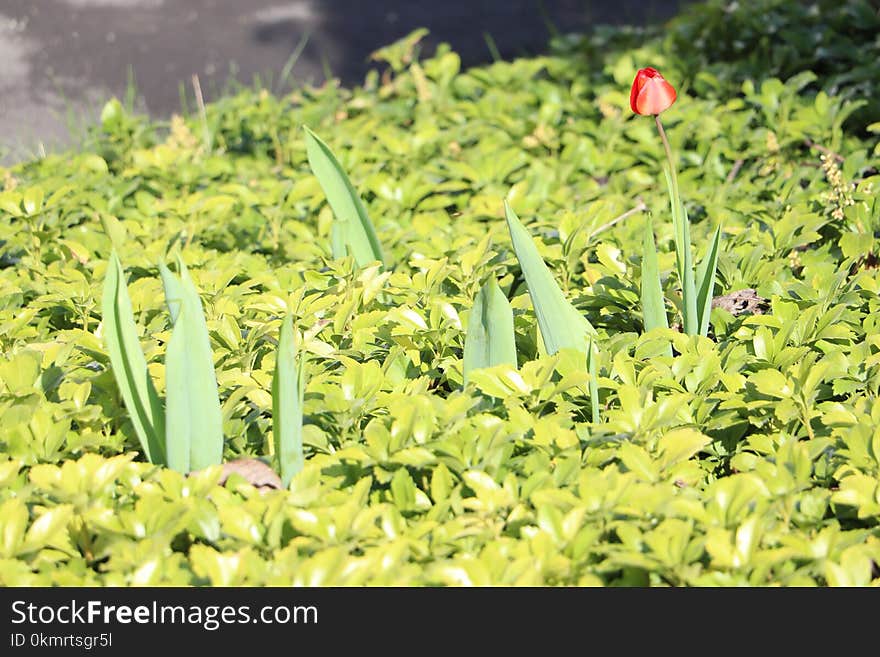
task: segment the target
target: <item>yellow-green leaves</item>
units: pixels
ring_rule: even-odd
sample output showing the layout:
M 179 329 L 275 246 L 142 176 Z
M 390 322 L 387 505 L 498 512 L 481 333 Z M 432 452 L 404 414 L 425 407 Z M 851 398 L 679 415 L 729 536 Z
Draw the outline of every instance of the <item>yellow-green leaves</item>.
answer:
M 382 251 L 373 226 L 357 192 L 329 147 L 315 134 L 309 128 L 304 126 L 307 155 L 312 171 L 318 180 L 335 215 L 335 220 L 331 234 L 332 249 L 334 258 L 342 257 L 346 251 L 352 255 L 359 266 L 365 266 L 375 261 L 384 262 Z
M 481 287 L 475 298 L 470 316 L 464 349 L 463 370 L 464 383 L 467 384 L 469 373 L 474 370 L 504 364 L 516 367 L 517 363 L 512 309 L 505 295 L 493 278 Z
M 304 461 L 302 438 L 303 404 L 305 381 L 303 355 L 297 353 L 294 337 L 292 317 L 288 314 L 282 323 L 279 339 L 275 370 L 272 382 L 273 438 L 276 459 L 283 485 L 288 486 L 292 478 L 302 469 Z
M 29 524 L 29 511 L 24 502 L 16 498 L 11 498 L 0 505 L 0 558 L 7 559 L 32 553 L 51 547 L 68 547 L 66 527 L 72 515 L 71 505 L 58 505 L 44 511 Z
M 179 255 L 177 259 L 179 281 L 162 262 L 160 268 L 168 306 L 172 317 L 173 328 L 166 354 L 166 447 L 169 467 L 183 473 L 221 463 L 223 448 L 222 417 L 208 331 L 200 299 L 182 259 Z
M 146 362 L 139 342 L 131 303 L 125 283 L 123 270 L 115 251 L 111 255 L 104 286 L 102 305 L 105 339 L 113 373 L 134 427 L 145 454 L 152 463 L 165 464 L 166 458 L 164 447 L 165 433 L 165 421 L 162 405 L 148 372 Z
M 529 292 L 546 349 L 549 354 L 555 354 L 560 348 L 574 348 L 586 354 L 588 335 L 595 335 L 595 330 L 585 317 L 567 300 L 540 255 L 531 237 L 510 206 L 505 203 L 506 217 L 514 250 L 519 261 Z

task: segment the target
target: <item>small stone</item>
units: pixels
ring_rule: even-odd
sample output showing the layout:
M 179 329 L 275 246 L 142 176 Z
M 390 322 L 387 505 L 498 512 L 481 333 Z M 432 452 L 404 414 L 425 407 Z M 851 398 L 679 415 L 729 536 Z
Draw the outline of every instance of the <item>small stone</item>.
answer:
M 222 473 L 219 484 L 223 486 L 232 474 L 239 474 L 249 483 L 263 492 L 273 489 L 279 489 L 283 488 L 281 479 L 271 467 L 259 459 L 243 458 L 227 462 L 222 465 Z
M 767 300 L 757 295 L 754 289 L 747 288 L 742 290 L 732 292 L 728 294 L 714 297 L 712 301 L 712 307 L 725 310 L 735 316 L 748 313 L 753 314 L 763 314 L 769 305 Z

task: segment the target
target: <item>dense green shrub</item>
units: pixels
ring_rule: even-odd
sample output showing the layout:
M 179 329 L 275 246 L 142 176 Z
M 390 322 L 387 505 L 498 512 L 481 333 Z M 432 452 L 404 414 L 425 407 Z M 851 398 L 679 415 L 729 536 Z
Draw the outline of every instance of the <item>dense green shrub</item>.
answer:
M 657 35 L 625 29 L 558 41 L 552 55 L 461 71 L 457 55 L 444 48 L 421 62 L 402 46 L 384 51 L 391 71 L 352 91 L 330 84 L 281 97 L 250 89 L 207 106 L 207 116 L 153 124 L 111 103 L 89 148 L 13 166 L 0 197 L 0 584 L 20 584 L 783 584 L 877 584 L 880 559 L 880 371 L 877 138 L 857 111 L 859 94 L 876 91 L 877 57 L 848 68 L 849 53 L 877 51 L 876 14 L 868 2 L 823 3 L 821 24 L 794 2 L 698 5 Z M 305 466 L 286 490 L 261 493 L 234 474 L 221 486 L 219 467 L 186 476 L 145 462 L 110 370 L 99 309 L 109 255 L 114 245 L 127 269 L 130 295 L 152 377 L 159 384 L 170 330 L 157 267 L 173 249 L 181 248 L 205 309 L 222 405 L 225 458 L 271 455 L 272 374 L 281 319 L 292 312 L 306 358 Z M 650 125 L 627 110 L 631 76 L 642 65 L 661 66 L 668 80 L 682 80 L 678 102 L 664 114 L 697 246 L 722 222 L 725 231 L 716 295 L 753 287 L 769 304 L 763 315 L 712 311 L 712 339 L 659 329 L 643 335 L 639 303 L 641 246 L 647 212 L 652 214 L 667 298 L 676 299 L 671 224 L 658 164 L 663 155 Z M 585 367 L 568 352 L 546 356 L 504 219 L 503 199 L 522 217 L 566 295 L 599 332 L 597 370 L 602 422 L 592 422 Z M 323 135 L 365 200 L 388 265 L 357 269 L 352 259 L 330 257 L 331 212 L 308 165 L 302 124 Z M 464 336 L 476 291 L 493 276 L 512 302 L 519 368 L 503 365 L 462 376 Z M 776 51 L 771 29 L 807 30 L 811 37 Z M 719 24 L 719 13 L 743 24 L 744 58 Z

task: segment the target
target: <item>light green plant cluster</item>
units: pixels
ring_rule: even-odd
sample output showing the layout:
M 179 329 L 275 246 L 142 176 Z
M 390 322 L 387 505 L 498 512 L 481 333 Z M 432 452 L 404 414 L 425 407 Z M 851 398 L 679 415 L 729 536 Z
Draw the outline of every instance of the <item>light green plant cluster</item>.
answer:
M 872 82 L 859 67 L 847 87 L 844 53 L 813 75 L 786 43 L 784 62 L 718 64 L 730 43 L 716 12 L 703 6 L 675 21 L 659 39 L 621 29 L 556 42 L 553 55 L 464 70 L 448 48 L 420 60 L 412 38 L 381 52 L 393 72 L 350 91 L 329 83 L 281 97 L 248 88 L 206 107 L 207 142 L 200 117 L 174 120 L 171 131 L 112 104 L 101 131 L 79 151 L 20 164 L 1 173 L 0 231 L 0 584 L 123 585 L 401 584 L 668 585 L 877 585 L 880 559 L 880 297 L 877 115 L 848 99 Z M 664 154 L 649 121 L 629 116 L 627 92 L 636 70 L 648 61 L 679 82 L 679 101 L 663 115 L 695 246 L 701 257 L 723 225 L 715 282 L 702 299 L 750 289 L 766 303 L 747 312 L 711 306 L 708 336 L 650 325 L 650 312 L 679 324 L 684 306 L 668 197 L 657 177 Z M 270 456 L 286 484 L 283 490 L 259 491 L 235 473 L 222 482 L 221 466 L 169 468 L 169 425 L 199 427 L 167 405 L 174 389 L 190 384 L 185 368 L 211 366 L 223 453 L 210 461 Z M 876 31 L 838 29 L 861 2 L 832 5 L 800 52 L 874 49 Z M 131 390 L 118 386 L 112 335 L 130 360 Z M 762 23 L 739 8 L 724 14 L 756 42 Z M 793 3 L 768 3 L 783 31 L 800 13 Z M 643 282 L 658 282 L 663 303 L 642 309 Z M 671 47 L 692 35 L 709 41 L 697 56 Z M 184 331 L 208 347 L 200 353 L 174 349 Z M 642 257 L 649 229 L 656 238 L 656 259 Z M 199 309 L 205 323 L 184 327 L 188 307 Z M 157 267 L 179 251 L 176 275 Z M 101 310 L 107 292 L 118 314 Z M 286 417 L 277 400 L 294 400 Z

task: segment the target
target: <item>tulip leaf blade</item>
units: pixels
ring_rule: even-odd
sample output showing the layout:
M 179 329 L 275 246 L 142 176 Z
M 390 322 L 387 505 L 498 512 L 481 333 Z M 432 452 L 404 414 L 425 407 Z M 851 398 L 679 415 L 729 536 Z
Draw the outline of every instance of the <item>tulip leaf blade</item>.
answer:
M 289 314 L 283 319 L 278 343 L 275 370 L 273 374 L 272 388 L 273 441 L 278 470 L 283 484 L 287 488 L 293 478 L 304 466 L 303 442 L 302 435 L 305 378 L 304 371 L 305 358 L 303 354 L 297 352 L 294 336 L 292 316 Z
M 589 322 L 565 297 L 539 253 L 532 238 L 510 206 L 505 202 L 505 213 L 513 247 L 523 273 L 547 352 L 552 355 L 562 348 L 574 348 L 583 353 L 587 350 L 588 335 L 595 335 L 595 330 Z
M 668 328 L 668 324 L 662 287 L 652 222 L 650 217 L 646 223 L 643 245 L 641 280 L 641 298 L 644 328 L 646 332 L 656 328 Z
M 598 381 L 598 349 L 594 337 L 590 335 L 587 354 L 587 369 L 589 376 L 589 382 L 588 386 L 591 406 L 591 419 L 593 423 L 598 423 L 601 421 L 599 404 Z
M 208 330 L 200 298 L 182 258 L 178 254 L 177 261 L 179 280 L 174 277 L 164 264 L 160 267 L 166 292 L 166 301 L 170 308 L 176 305 L 177 311 L 166 353 L 166 445 L 169 467 L 183 473 L 221 463 L 223 450 L 222 416 Z
M 699 328 L 696 293 L 696 289 L 691 251 L 690 229 L 687 213 L 681 201 L 677 187 L 668 165 L 664 165 L 664 170 L 670 202 L 672 215 L 678 277 L 682 290 L 682 316 L 684 332 L 689 335 L 696 335 Z
M 357 265 L 363 267 L 375 261 L 384 262 L 382 251 L 376 232 L 361 199 L 341 165 L 327 144 L 306 126 L 303 126 L 308 160 L 311 169 L 318 181 L 334 214 L 335 220 L 343 223 L 342 228 L 331 234 L 331 246 L 334 257 L 338 257 L 340 244 L 344 243 L 353 256 Z
M 699 334 L 707 337 L 716 276 L 721 236 L 721 227 L 718 225 L 711 241 L 706 254 L 698 266 L 696 283 L 697 289 L 697 306 L 699 314 Z
M 475 370 L 502 364 L 517 366 L 517 359 L 514 330 L 513 314 L 509 301 L 493 277 L 482 286 L 475 297 L 470 316 L 465 342 L 463 361 L 463 371 L 464 385 L 467 385 L 468 375 Z
M 131 302 L 125 282 L 124 270 L 114 249 L 111 253 L 104 285 L 102 300 L 102 317 L 105 329 L 104 335 L 112 371 L 126 408 L 145 455 L 151 464 L 166 465 L 166 456 L 164 447 L 165 417 L 162 404 L 148 371 L 146 361 L 139 341 Z

